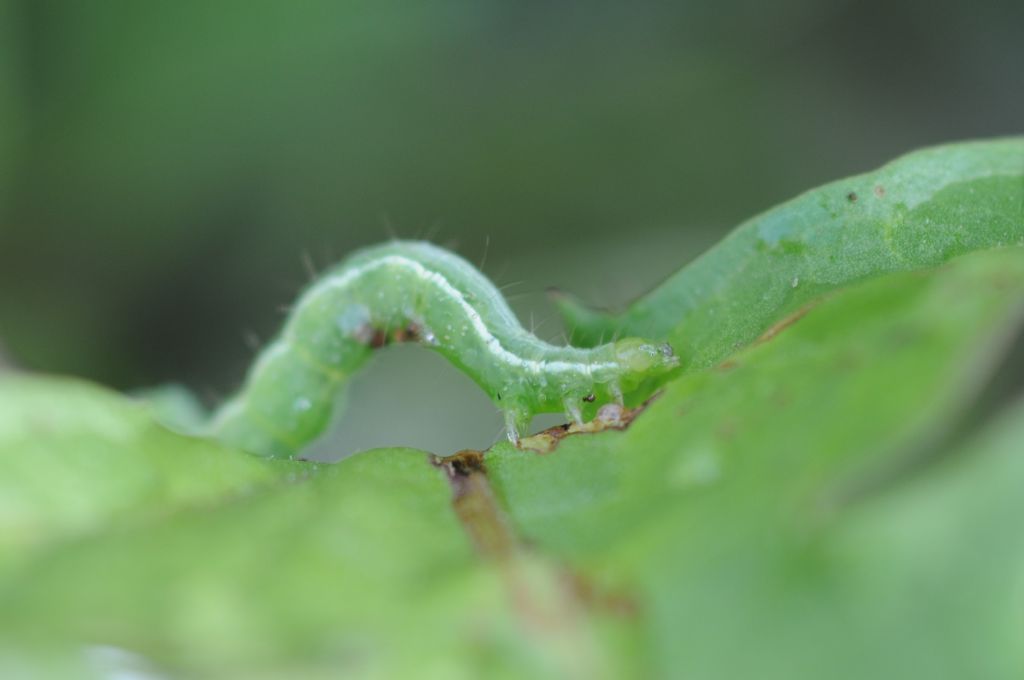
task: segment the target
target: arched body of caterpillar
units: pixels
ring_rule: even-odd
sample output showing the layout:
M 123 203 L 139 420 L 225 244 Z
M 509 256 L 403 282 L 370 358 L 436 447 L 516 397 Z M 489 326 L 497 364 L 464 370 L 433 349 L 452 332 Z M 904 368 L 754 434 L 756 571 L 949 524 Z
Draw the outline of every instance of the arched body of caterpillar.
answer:
M 297 301 L 279 337 L 264 350 L 250 369 L 243 388 L 213 416 L 210 435 L 228 443 L 266 457 L 292 457 L 324 431 L 332 415 L 335 396 L 375 348 L 394 341 L 417 342 L 439 352 L 473 379 L 504 412 L 508 437 L 515 443 L 536 413 L 562 412 L 579 422 L 584 403 L 618 402 L 648 378 L 664 374 L 679 364 L 669 345 L 630 338 L 588 349 L 550 345 L 523 328 L 494 284 L 465 260 L 430 243 L 397 241 L 359 251 L 315 282 Z
M 575 345 L 591 346 L 618 335 L 637 335 L 668 343 L 687 360 L 688 370 L 710 367 L 763 334 L 771 325 L 828 292 L 872 276 L 934 266 L 974 250 L 1024 243 L 1024 137 L 941 146 L 908 154 L 872 172 L 840 180 L 809 191 L 743 223 L 718 244 L 621 312 L 612 313 L 589 309 L 563 293 L 555 296 Z

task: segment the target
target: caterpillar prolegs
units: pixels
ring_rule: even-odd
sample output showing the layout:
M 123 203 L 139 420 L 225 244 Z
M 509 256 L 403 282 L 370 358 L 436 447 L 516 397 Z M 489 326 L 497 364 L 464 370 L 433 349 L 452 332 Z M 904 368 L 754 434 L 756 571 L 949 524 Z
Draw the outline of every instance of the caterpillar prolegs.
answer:
M 391 342 L 416 342 L 436 350 L 472 378 L 504 413 L 508 438 L 515 444 L 537 413 L 562 412 L 579 423 L 585 403 L 622 402 L 624 394 L 636 389 L 645 380 L 668 372 L 680 363 L 669 345 L 629 338 L 587 349 L 549 345 L 524 329 L 496 287 L 483 274 L 457 255 L 425 242 L 396 241 L 358 251 L 312 285 L 297 301 L 279 337 L 264 350 L 250 369 L 242 389 L 216 413 L 210 425 L 212 437 L 265 457 L 292 457 L 324 432 L 332 415 L 336 396 L 373 350 Z

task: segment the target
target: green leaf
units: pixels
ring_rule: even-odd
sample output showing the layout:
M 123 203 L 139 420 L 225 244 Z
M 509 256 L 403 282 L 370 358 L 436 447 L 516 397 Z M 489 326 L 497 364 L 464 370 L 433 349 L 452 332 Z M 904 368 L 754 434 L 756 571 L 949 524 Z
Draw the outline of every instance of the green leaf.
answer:
M 272 463 L 226 449 L 208 441 L 178 436 L 155 424 L 142 406 L 110 391 L 76 380 L 8 375 L 0 379 L 0 573 L 50 543 L 156 517 L 181 509 L 208 506 L 316 468 L 288 463 Z
M 863 526 L 876 489 L 889 487 L 886 497 L 900 498 L 901 482 L 912 473 L 927 474 L 938 443 L 977 390 L 1019 323 L 1024 299 L 1024 249 L 1016 248 L 971 255 L 937 271 L 888 276 L 836 295 L 769 340 L 746 350 L 716 369 L 688 375 L 675 382 L 626 432 L 566 439 L 553 454 L 532 458 L 503 445 L 489 455 L 491 478 L 518 529 L 542 551 L 559 556 L 611 587 L 633 589 L 650 634 L 646 650 L 657 674 L 690 677 L 906 677 L 905 671 L 923 677 L 1001 677 L 989 671 L 1024 671 L 1013 637 L 1017 619 L 991 599 L 975 602 L 968 618 L 953 624 L 935 618 L 935 609 L 954 615 L 955 603 L 971 599 L 975 580 L 991 573 L 1001 579 L 987 584 L 988 592 L 1014 588 L 1014 569 L 993 564 L 1001 553 L 980 557 L 967 554 L 942 566 L 928 562 L 930 553 L 947 560 L 969 536 L 917 534 L 911 519 L 898 535 L 880 529 L 893 519 L 887 515 Z M 1009 519 L 997 510 L 1018 500 L 1012 484 L 974 487 L 971 503 L 1003 491 L 977 519 L 979 532 L 1006 532 Z M 899 603 L 890 602 L 895 590 L 914 584 L 915 567 L 934 580 Z M 982 642 L 966 634 L 975 625 L 993 635 Z M 912 496 L 893 505 L 925 503 Z M 907 511 L 921 520 L 925 510 Z
M 562 294 L 555 298 L 577 343 L 596 344 L 603 337 L 626 334 L 669 340 L 679 354 L 695 369 L 711 366 L 754 339 L 778 319 L 826 293 L 881 274 L 931 267 L 974 250 L 1024 243 L 1024 138 L 945 145 L 914 152 L 871 172 L 820 186 L 743 223 L 721 242 L 618 315 L 589 311 Z
M 351 458 L 308 481 L 251 494 L 214 508 L 183 513 L 50 550 L 0 590 L 0 602 L 9 634 L 21 647 L 66 649 L 76 641 L 102 644 L 142 656 L 151 666 L 189 673 L 251 677 L 314 673 L 385 677 L 469 675 L 505 671 L 544 678 L 565 663 L 594 667 L 597 660 L 575 656 L 580 649 L 600 658 L 602 647 L 590 640 L 590 620 L 561 634 L 557 624 L 545 631 L 509 599 L 505 582 L 512 578 L 532 602 L 538 589 L 557 592 L 557 573 L 535 557 L 524 556 L 499 568 L 477 559 L 452 510 L 446 482 L 424 453 L 408 450 L 381 450 Z M 557 647 L 569 643 L 571 656 Z

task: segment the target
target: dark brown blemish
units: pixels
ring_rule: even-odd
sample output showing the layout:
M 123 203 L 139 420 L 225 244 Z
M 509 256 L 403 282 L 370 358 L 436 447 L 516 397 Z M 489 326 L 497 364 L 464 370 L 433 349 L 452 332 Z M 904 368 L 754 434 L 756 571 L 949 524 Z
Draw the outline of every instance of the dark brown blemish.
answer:
M 453 492 L 453 506 L 458 517 L 480 555 L 487 559 L 506 561 L 516 549 L 516 539 L 494 496 L 486 474 L 483 453 L 473 450 L 464 450 L 447 457 L 431 456 L 431 463 L 445 471 Z
M 568 435 L 571 425 L 570 423 L 564 423 L 548 428 L 526 438 L 540 443 L 535 447 L 525 446 L 520 442 L 522 448 L 538 453 L 549 453 L 555 449 L 560 441 Z
M 583 397 L 583 401 L 589 403 L 591 403 L 595 401 L 596 397 L 596 395 L 592 393 L 589 394 Z
M 477 472 L 486 474 L 486 470 L 483 453 L 475 450 L 466 449 L 446 457 L 435 457 L 434 464 L 444 469 L 450 480 L 454 481 L 458 478 L 466 477 Z
M 858 200 L 858 196 L 854 191 L 853 193 L 852 191 L 848 193 L 846 197 L 849 202 L 852 203 L 856 202 Z
M 419 342 L 422 336 L 422 329 L 417 323 L 411 322 L 405 327 L 394 332 L 394 342 Z
M 386 331 L 382 329 L 372 329 L 372 334 L 368 343 L 371 348 L 376 349 L 382 348 L 388 344 L 389 339 Z
M 360 329 L 355 337 L 373 349 L 379 349 L 393 343 L 419 342 L 422 338 L 422 329 L 420 325 L 413 322 L 392 332 L 383 328 L 375 328 L 368 326 Z

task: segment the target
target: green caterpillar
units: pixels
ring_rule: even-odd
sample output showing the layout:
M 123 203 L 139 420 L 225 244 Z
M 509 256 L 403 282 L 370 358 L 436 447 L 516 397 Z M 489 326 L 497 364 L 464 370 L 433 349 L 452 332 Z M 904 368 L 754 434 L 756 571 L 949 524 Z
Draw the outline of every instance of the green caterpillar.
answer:
M 473 379 L 504 413 L 508 438 L 516 444 L 536 413 L 563 412 L 579 423 L 585 403 L 619 402 L 646 380 L 667 373 L 680 364 L 669 345 L 630 338 L 588 349 L 552 346 L 524 330 L 495 286 L 463 258 L 428 243 L 397 241 L 359 251 L 324 276 L 300 297 L 279 337 L 263 351 L 250 370 L 242 390 L 214 415 L 209 434 L 229 444 L 267 457 L 292 457 L 326 430 L 338 392 L 377 347 L 396 341 L 417 342 L 439 352 Z
M 1024 243 L 1024 137 L 938 146 L 905 155 L 875 171 L 834 182 L 805 193 L 745 222 L 717 245 L 618 314 L 592 310 L 563 293 L 554 297 L 577 346 L 591 346 L 616 335 L 636 335 L 668 342 L 687 362 L 687 370 L 713 366 L 766 331 L 773 323 L 827 293 L 859 280 L 886 273 L 931 267 L 970 251 Z

